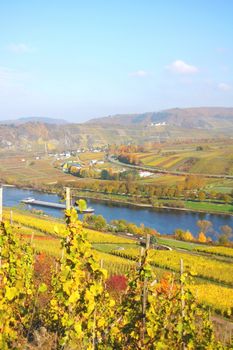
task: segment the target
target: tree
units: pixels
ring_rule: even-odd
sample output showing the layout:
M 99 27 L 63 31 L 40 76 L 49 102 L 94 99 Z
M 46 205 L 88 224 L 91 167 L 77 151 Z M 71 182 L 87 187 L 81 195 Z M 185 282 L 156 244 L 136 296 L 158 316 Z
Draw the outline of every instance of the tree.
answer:
M 128 228 L 127 223 L 125 220 L 113 220 L 112 219 L 111 224 L 116 227 L 116 232 L 127 232 Z
M 175 188 L 174 197 L 178 198 L 181 194 L 181 192 L 179 188 L 178 187 L 177 185 Z
M 175 193 L 175 188 L 169 188 L 167 192 L 167 196 L 170 198 L 173 198 Z
M 221 232 L 223 232 L 219 235 L 218 240 L 218 242 L 223 245 L 227 244 L 232 236 L 232 229 L 231 227 L 227 225 L 223 225 L 222 227 L 221 225 Z
M 101 171 L 101 176 L 100 176 L 102 180 L 108 180 L 110 178 L 108 170 L 104 169 Z
M 198 198 L 200 201 L 204 201 L 206 199 L 206 195 L 205 192 L 201 191 L 198 193 Z
M 139 228 L 133 223 L 128 223 L 127 228 L 128 228 L 128 232 L 134 234 L 138 234 L 139 232 Z
M 226 194 L 224 194 L 223 197 L 223 201 L 227 204 L 231 203 L 232 201 L 232 197 L 230 195 Z
M 207 239 L 204 233 L 202 232 L 200 232 L 198 237 L 198 241 L 201 243 L 206 243 L 207 241 Z
M 105 219 L 102 215 L 92 215 L 88 214 L 84 216 L 84 223 L 88 226 L 94 229 L 102 231 L 106 229 L 107 223 Z
M 119 191 L 120 193 L 125 194 L 127 191 L 125 183 L 122 183 L 120 186 Z
M 183 237 L 184 240 L 187 241 L 193 241 L 194 239 L 193 235 L 192 234 L 188 229 L 184 234 Z
M 216 199 L 217 195 L 217 192 L 212 190 L 209 194 L 209 198 L 212 199 Z
M 220 227 L 221 230 L 223 234 L 225 234 L 230 237 L 232 236 L 232 228 L 231 227 L 227 225 L 224 225 Z
M 198 220 L 196 224 L 197 224 L 197 225 L 200 229 L 200 231 L 204 233 L 206 236 L 207 231 L 208 233 L 212 227 L 212 222 L 208 220 Z
M 176 229 L 174 233 L 175 233 L 175 238 L 181 240 L 185 239 L 184 238 L 185 231 L 181 229 L 177 228 L 179 229 Z
M 154 235 L 152 235 L 150 239 L 150 243 L 153 245 L 156 245 L 157 243 L 157 237 Z
M 229 238 L 228 236 L 224 234 L 220 234 L 218 237 L 218 243 L 221 245 L 227 245 L 229 242 Z

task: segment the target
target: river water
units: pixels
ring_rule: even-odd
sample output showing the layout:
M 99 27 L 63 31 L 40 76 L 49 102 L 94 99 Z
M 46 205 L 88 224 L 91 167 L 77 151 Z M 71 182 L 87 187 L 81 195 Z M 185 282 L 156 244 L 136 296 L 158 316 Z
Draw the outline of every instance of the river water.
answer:
M 88 200 L 88 206 L 94 207 L 96 215 L 103 215 L 108 222 L 114 219 L 124 219 L 139 225 L 142 223 L 146 226 L 151 227 L 155 229 L 162 234 L 172 234 L 177 227 L 186 230 L 190 230 L 193 234 L 197 234 L 198 228 L 196 224 L 197 220 L 210 220 L 213 224 L 213 232 L 219 232 L 221 225 L 230 225 L 233 229 L 233 216 L 227 215 L 207 214 L 201 213 L 185 212 L 174 210 L 138 208 L 115 204 L 111 204 L 104 202 L 93 200 Z M 3 194 L 3 205 L 7 207 L 18 207 L 21 200 L 30 197 L 40 200 L 52 202 L 59 202 L 60 198 L 54 194 L 48 194 L 35 191 L 19 189 L 11 187 L 4 187 Z M 63 217 L 64 214 L 62 210 L 37 206 L 33 206 L 35 208 L 43 210 L 44 213 L 57 217 Z M 31 206 L 27 206 L 30 210 Z

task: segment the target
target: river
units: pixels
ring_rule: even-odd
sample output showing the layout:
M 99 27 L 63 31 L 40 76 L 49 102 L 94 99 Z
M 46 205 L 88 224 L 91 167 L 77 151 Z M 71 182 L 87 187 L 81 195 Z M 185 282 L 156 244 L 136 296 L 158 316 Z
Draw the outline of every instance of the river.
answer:
M 202 213 L 186 212 L 175 210 L 139 208 L 116 204 L 111 204 L 104 202 L 93 200 L 88 200 L 88 206 L 94 207 L 96 215 L 103 215 L 108 222 L 114 219 L 124 219 L 139 225 L 142 223 L 146 226 L 151 227 L 155 229 L 162 234 L 172 234 L 176 228 L 180 228 L 184 230 L 189 230 L 196 235 L 198 231 L 198 228 L 196 224 L 197 220 L 210 220 L 213 224 L 213 228 L 214 232 L 219 232 L 221 225 L 230 225 L 233 229 L 233 216 L 228 215 L 206 214 Z M 50 194 L 29 190 L 18 189 L 13 187 L 4 187 L 3 194 L 3 205 L 7 207 L 16 207 L 20 206 L 20 201 L 28 197 L 32 197 L 39 200 L 54 202 L 59 202 L 60 198 L 55 194 Z M 32 206 L 35 208 L 43 210 L 44 213 L 57 217 L 61 217 L 64 215 L 62 210 L 36 206 Z M 27 206 L 29 210 L 32 207 L 28 206 Z

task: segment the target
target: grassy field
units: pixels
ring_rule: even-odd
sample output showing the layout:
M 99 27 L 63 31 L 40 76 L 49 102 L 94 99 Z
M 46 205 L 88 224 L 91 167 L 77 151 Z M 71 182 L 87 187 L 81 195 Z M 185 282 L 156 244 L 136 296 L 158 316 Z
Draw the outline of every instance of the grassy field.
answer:
M 198 202 L 186 201 L 185 204 L 185 208 L 195 210 L 202 210 L 212 212 L 220 212 L 233 213 L 233 205 L 231 204 L 220 204 L 204 202 Z
M 184 204 L 184 209 L 196 211 L 201 211 L 215 213 L 213 212 L 220 213 L 233 214 L 233 205 L 231 204 L 216 203 L 212 203 L 207 201 L 199 202 L 201 201 L 186 201 L 182 200 L 183 206 Z M 176 203 L 176 200 L 170 199 L 161 199 L 157 202 L 160 203 L 162 207 L 163 205 L 169 207 L 167 206 L 175 207 L 174 203 Z
M 184 249 L 190 251 L 197 249 L 202 246 L 198 245 L 200 244 L 189 242 L 181 241 L 173 239 L 161 237 L 160 236 L 157 240 L 159 244 L 167 245 L 168 246 L 172 248 L 179 249 Z
M 129 244 L 119 244 L 108 243 L 110 244 L 102 243 L 93 243 L 93 248 L 99 251 L 106 252 L 104 253 L 109 253 L 113 250 L 123 250 L 128 248 L 129 246 Z M 130 247 L 133 248 L 137 248 L 138 246 L 131 241 Z

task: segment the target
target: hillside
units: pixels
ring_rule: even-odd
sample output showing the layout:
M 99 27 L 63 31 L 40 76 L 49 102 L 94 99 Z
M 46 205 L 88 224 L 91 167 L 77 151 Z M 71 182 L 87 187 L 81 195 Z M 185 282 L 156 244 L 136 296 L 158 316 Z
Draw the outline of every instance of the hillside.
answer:
M 76 124 L 66 123 L 60 120 L 43 118 L 23 119 L 16 121 L 0 122 L 0 148 L 10 150 L 29 150 L 43 151 L 46 142 L 49 150 L 55 150 L 76 149 L 82 147 L 90 147 L 103 146 L 114 143 L 141 143 L 151 141 L 158 141 L 162 142 L 171 139 L 175 140 L 202 139 L 230 136 L 231 138 L 233 131 L 233 108 L 192 108 L 188 109 L 174 109 L 158 112 L 129 115 L 121 115 L 113 116 L 91 120 L 82 124 Z
M 233 108 L 199 107 L 201 108 L 177 108 L 156 112 L 150 112 L 139 114 L 129 114 L 117 115 L 101 118 L 93 119 L 88 122 L 92 124 L 131 125 L 148 125 L 153 124 L 164 123 L 168 125 L 176 127 L 189 128 L 200 128 L 207 129 L 216 128 L 223 129 L 229 127 L 233 128 Z
M 15 125 L 19 125 L 32 122 L 33 123 L 41 123 L 52 124 L 63 125 L 68 123 L 67 121 L 62 119 L 58 119 L 46 117 L 24 117 L 22 118 L 10 120 L 0 120 L 0 124 L 7 125 L 11 124 Z
M 41 123 L 28 123 L 19 125 L 0 125 L 0 148 L 10 150 L 43 150 L 46 142 L 49 150 L 55 150 L 76 149 L 82 147 L 88 147 L 105 146 L 114 143 L 141 143 L 149 141 L 162 141 L 170 139 L 187 139 L 187 129 L 181 128 L 163 126 L 159 128 L 133 125 L 127 126 L 104 125 L 82 124 L 52 125 Z M 225 136 L 226 132 L 220 133 L 216 130 L 209 131 L 202 129 L 194 129 L 189 129 L 188 137 L 198 139 Z

